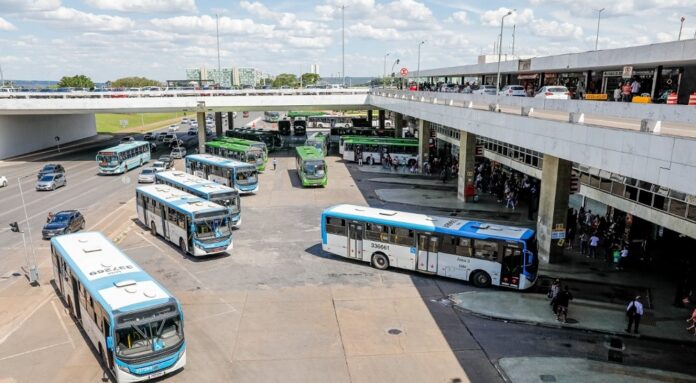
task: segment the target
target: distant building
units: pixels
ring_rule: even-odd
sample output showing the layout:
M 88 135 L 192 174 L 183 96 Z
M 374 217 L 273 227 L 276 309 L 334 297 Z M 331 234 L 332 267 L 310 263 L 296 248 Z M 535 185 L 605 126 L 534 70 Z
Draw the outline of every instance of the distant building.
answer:
M 196 68 L 186 69 L 186 79 L 190 81 L 194 81 L 202 86 L 205 84 L 226 88 L 248 86 L 256 87 L 265 83 L 271 84 L 272 78 L 270 75 L 266 74 L 255 68 L 246 68 L 228 67 L 219 69 L 215 68 Z
M 312 64 L 310 68 L 310 73 L 319 75 L 319 64 Z
M 208 79 L 207 76 L 207 70 L 204 68 L 189 68 L 191 69 L 186 69 L 186 79 L 199 82 L 199 85 L 203 81 Z
M 239 80 L 238 86 L 249 86 L 256 87 L 261 82 L 262 72 L 254 68 L 236 68 L 239 74 L 238 76 Z

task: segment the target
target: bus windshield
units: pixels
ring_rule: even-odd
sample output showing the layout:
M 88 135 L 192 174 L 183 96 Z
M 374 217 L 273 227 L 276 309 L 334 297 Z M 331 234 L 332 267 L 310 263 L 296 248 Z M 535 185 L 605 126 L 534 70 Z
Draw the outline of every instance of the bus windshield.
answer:
M 308 178 L 320 178 L 324 177 L 325 173 L 325 166 L 324 161 L 306 161 L 304 164 L 304 171 Z
M 120 357 L 140 357 L 173 347 L 180 343 L 183 339 L 183 329 L 181 325 L 181 319 L 178 315 L 161 320 L 157 320 L 140 324 L 133 324 L 116 330 L 116 354 Z
M 258 181 L 256 179 L 257 171 L 252 169 L 247 169 L 249 170 L 238 170 L 236 173 L 236 183 L 240 184 L 241 185 L 247 185 L 254 184 Z
M 216 196 L 211 199 L 210 201 L 227 208 L 230 208 L 233 214 L 239 213 L 240 209 L 240 205 L 238 199 L 239 197 L 231 193 L 227 193 L 222 195 Z
M 194 236 L 196 239 L 203 240 L 214 239 L 222 237 L 229 237 L 231 233 L 227 218 L 214 218 L 212 219 L 202 220 L 194 222 L 195 226 L 195 231 Z
M 100 163 L 107 164 L 116 164 L 120 161 L 117 155 L 99 155 L 98 154 L 97 159 Z

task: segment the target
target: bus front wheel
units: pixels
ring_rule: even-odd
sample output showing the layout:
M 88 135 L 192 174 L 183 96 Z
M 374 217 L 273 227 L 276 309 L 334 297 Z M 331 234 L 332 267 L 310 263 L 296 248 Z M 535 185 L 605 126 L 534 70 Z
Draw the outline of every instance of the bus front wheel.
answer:
M 474 286 L 482 288 L 489 287 L 491 283 L 491 279 L 490 277 L 486 272 L 482 271 L 475 271 L 472 275 L 470 279 L 474 285 Z
M 389 266 L 389 261 L 387 257 L 387 256 L 382 253 L 375 253 L 372 257 L 372 266 L 380 270 L 386 270 Z
M 183 238 L 180 238 L 179 241 L 179 247 L 183 255 L 184 254 L 185 256 L 186 252 L 186 246 L 184 241 Z

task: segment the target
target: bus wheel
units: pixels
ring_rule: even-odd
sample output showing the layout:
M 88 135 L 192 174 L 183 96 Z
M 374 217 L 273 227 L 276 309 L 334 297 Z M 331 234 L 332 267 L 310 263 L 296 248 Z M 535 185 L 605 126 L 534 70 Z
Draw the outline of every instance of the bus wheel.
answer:
M 180 238 L 179 241 L 179 247 L 181 251 L 185 256 L 186 253 L 186 246 L 184 241 L 183 238 Z
M 382 253 L 375 253 L 372 257 L 372 266 L 380 270 L 386 270 L 389 266 L 389 261 L 387 257 L 387 256 Z
M 490 277 L 486 272 L 482 271 L 475 271 L 470 278 L 470 279 L 474 285 L 474 286 L 483 288 L 488 287 L 489 287 L 491 283 L 491 279 Z
M 154 236 L 156 236 L 157 235 L 156 226 L 154 222 L 155 221 L 151 221 L 151 225 L 150 226 L 151 230 L 151 234 Z

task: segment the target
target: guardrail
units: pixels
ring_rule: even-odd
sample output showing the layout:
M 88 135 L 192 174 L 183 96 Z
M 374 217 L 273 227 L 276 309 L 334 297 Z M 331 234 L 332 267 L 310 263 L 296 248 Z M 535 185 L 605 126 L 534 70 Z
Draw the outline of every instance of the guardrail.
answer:
M 386 89 L 372 89 L 370 94 L 376 96 L 463 107 L 474 107 L 474 103 L 488 105 L 490 110 L 499 110 L 503 107 L 513 107 L 520 108 L 522 114 L 528 115 L 535 110 L 557 111 L 572 114 L 574 119 L 582 119 L 584 115 L 606 116 L 634 120 L 645 120 L 652 128 L 647 130 L 659 132 L 659 127 L 662 122 L 696 124 L 696 107 L 685 105 L 648 104 L 615 102 L 609 102 L 582 100 L 568 100 L 486 95 L 439 92 L 410 91 Z
M 367 88 L 350 88 L 348 89 L 284 89 L 262 90 L 251 89 L 249 90 L 198 90 L 156 91 L 134 91 L 88 92 L 84 91 L 62 92 L 8 92 L 0 93 L 0 99 L 65 99 L 76 98 L 80 99 L 121 98 L 185 97 L 217 97 L 252 96 L 282 96 L 305 95 L 344 95 L 367 94 L 370 90 Z

